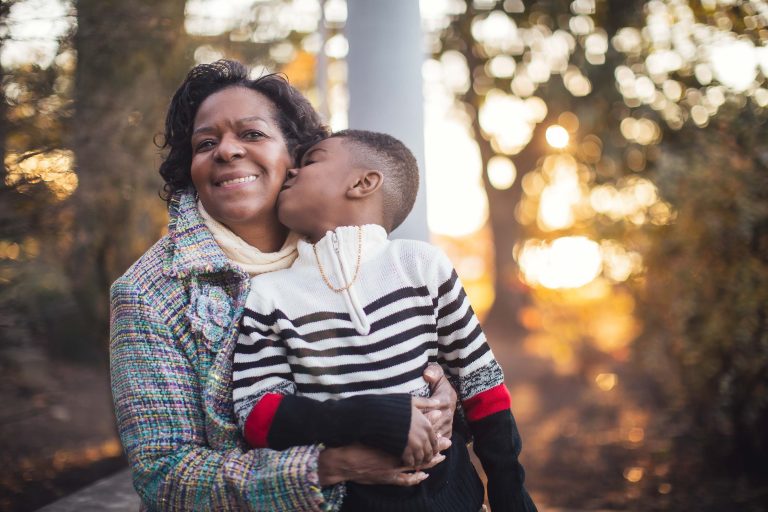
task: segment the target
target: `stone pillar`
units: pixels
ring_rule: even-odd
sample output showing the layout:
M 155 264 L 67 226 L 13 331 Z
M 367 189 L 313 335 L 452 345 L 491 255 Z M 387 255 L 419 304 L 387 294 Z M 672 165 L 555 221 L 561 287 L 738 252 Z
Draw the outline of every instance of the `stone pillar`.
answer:
M 424 124 L 422 80 L 421 72 L 424 55 L 419 5 L 418 0 L 348 0 L 348 15 L 345 31 L 349 44 L 348 63 L 348 85 L 350 98 L 349 115 L 349 128 L 364 129 L 389 133 L 404 142 L 416 157 L 420 170 L 420 185 L 415 205 L 407 220 L 393 233 L 393 237 L 428 240 L 424 163 Z

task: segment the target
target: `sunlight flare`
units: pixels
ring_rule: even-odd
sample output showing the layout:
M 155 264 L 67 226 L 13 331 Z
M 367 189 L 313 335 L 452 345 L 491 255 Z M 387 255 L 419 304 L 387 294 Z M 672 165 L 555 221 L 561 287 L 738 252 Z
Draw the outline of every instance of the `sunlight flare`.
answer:
M 599 245 L 594 241 L 582 236 L 559 237 L 550 243 L 537 240 L 530 240 L 526 241 L 519 253 L 518 260 L 524 280 L 531 285 L 539 285 L 550 289 L 576 288 L 586 285 L 595 279 L 600 273 L 602 269 L 602 257 Z

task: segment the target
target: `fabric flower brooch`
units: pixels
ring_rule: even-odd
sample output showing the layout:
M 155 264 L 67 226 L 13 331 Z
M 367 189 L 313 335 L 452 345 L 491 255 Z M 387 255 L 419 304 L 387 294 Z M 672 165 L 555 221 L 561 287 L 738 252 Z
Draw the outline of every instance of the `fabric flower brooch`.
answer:
M 191 292 L 191 302 L 187 314 L 193 331 L 202 333 L 208 347 L 213 351 L 217 351 L 219 343 L 227 333 L 232 323 L 232 301 L 225 291 L 218 287 L 204 284 L 201 288 L 193 285 Z

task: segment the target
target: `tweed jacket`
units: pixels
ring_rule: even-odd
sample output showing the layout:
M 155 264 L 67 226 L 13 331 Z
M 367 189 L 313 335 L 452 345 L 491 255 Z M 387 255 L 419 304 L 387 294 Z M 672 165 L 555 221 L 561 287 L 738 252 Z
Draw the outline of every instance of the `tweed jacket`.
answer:
M 248 450 L 235 421 L 232 400 L 232 357 L 238 334 L 238 324 L 249 288 L 249 276 L 230 261 L 220 249 L 198 213 L 194 191 L 190 190 L 176 195 L 170 205 L 169 232 L 151 248 L 111 287 L 111 326 L 110 359 L 112 389 L 119 433 L 132 470 L 135 487 L 142 500 L 142 511 L 305 511 L 338 510 L 344 495 L 344 485 L 321 490 L 318 483 L 317 466 L 319 446 L 298 447 L 279 452 L 266 449 Z

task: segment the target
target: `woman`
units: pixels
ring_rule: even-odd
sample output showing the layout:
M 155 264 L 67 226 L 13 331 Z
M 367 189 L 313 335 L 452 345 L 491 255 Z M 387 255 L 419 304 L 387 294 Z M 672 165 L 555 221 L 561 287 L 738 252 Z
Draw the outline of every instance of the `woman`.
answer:
M 232 354 L 250 275 L 287 267 L 295 257 L 295 243 L 276 219 L 275 202 L 297 146 L 319 140 L 327 134 L 312 106 L 280 76 L 270 75 L 251 81 L 244 66 L 228 60 L 194 67 L 172 99 L 166 121 L 164 149 L 169 150 L 160 168 L 170 212 L 169 231 L 112 286 L 111 362 L 112 386 L 119 430 L 144 507 L 149 510 L 337 510 L 344 493 L 343 482 L 413 485 L 425 477 L 424 473 L 406 473 L 397 460 L 362 446 L 327 448 L 308 446 L 281 451 L 247 450 L 234 419 L 231 395 Z M 429 413 L 438 431 L 449 439 L 455 394 L 438 367 L 429 367 L 424 376 L 433 384 L 435 400 L 423 399 L 417 405 L 424 409 L 437 406 L 443 414 Z

